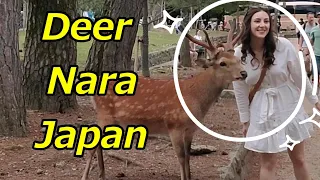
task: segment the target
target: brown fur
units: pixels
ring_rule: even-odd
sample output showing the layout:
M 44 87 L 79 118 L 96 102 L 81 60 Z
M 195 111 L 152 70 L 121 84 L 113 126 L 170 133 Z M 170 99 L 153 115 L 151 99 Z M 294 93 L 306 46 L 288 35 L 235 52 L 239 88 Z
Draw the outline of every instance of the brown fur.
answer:
M 117 124 L 124 127 L 127 125 L 145 125 L 148 129 L 148 134 L 168 134 L 170 137 L 177 156 L 179 161 L 181 177 L 181 180 L 190 180 L 191 178 L 189 161 L 190 157 L 190 151 L 193 135 L 198 127 L 193 123 L 185 112 L 181 105 L 176 92 L 173 80 L 161 80 L 139 77 L 136 92 L 134 96 L 117 96 L 112 92 L 113 84 L 108 85 L 109 89 L 107 96 L 94 96 L 93 100 L 97 114 L 98 124 L 101 127 L 113 124 Z M 212 104 L 218 98 L 225 86 L 233 80 L 245 78 L 243 74 L 244 70 L 239 59 L 232 54 L 223 52 L 219 57 L 219 59 L 207 62 L 205 61 L 198 61 L 205 64 L 210 68 L 191 78 L 179 80 L 182 95 L 188 107 L 194 116 L 201 122 Z M 86 167 L 83 175 L 82 180 L 87 180 L 92 157 L 96 149 L 89 151 Z M 105 179 L 105 174 L 101 146 L 98 149 L 98 158 L 101 178 Z M 220 62 L 224 62 L 227 66 L 221 66 Z

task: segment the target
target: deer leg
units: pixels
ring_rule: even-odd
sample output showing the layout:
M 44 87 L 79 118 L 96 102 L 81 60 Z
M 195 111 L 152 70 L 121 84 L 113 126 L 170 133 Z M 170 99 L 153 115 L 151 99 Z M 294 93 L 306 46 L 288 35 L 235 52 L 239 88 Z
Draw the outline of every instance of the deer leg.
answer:
M 181 180 L 188 180 L 187 175 L 185 169 L 185 160 L 186 162 L 185 155 L 184 145 L 183 136 L 183 132 L 176 130 L 171 130 L 170 132 L 170 136 L 172 143 L 174 149 L 178 158 L 180 166 Z
M 94 154 L 96 150 L 96 148 L 93 149 L 88 151 L 88 155 L 86 164 L 84 172 L 81 180 L 87 180 L 88 178 L 88 176 L 91 164 L 92 159 Z
M 98 164 L 100 172 L 99 178 L 102 180 L 105 180 L 105 170 L 103 157 L 102 148 L 100 144 L 97 149 L 97 154 Z
M 190 155 L 191 147 L 193 136 L 193 132 L 190 132 L 186 131 L 184 135 L 184 143 L 185 159 L 185 168 L 186 174 L 189 180 L 191 179 L 190 162 Z
M 99 177 L 101 180 L 105 180 L 106 178 L 105 173 L 105 169 L 103 155 L 102 148 L 100 144 L 97 148 L 97 157 L 99 169 L 100 172 Z M 100 130 L 104 131 L 105 126 L 112 124 L 112 123 L 115 124 L 112 117 L 108 116 L 106 116 L 103 114 L 99 114 L 97 115 L 98 119 L 102 119 L 102 121 L 98 121 L 98 126 L 102 129 Z M 114 132 L 104 132 L 106 133 L 102 133 L 102 136 L 114 135 Z

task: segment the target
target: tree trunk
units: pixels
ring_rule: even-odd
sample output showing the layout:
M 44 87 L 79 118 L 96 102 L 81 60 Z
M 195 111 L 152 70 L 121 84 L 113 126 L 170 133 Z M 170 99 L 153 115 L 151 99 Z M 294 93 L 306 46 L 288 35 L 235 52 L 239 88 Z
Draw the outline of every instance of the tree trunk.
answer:
M 150 31 L 154 25 L 153 20 L 155 19 L 154 14 L 156 13 L 154 13 L 156 9 L 157 5 L 156 6 L 156 2 L 152 2 L 152 0 L 147 0 L 147 2 L 148 12 L 147 10 L 149 17 L 149 22 L 151 22 L 148 27 Z
M 58 41 L 42 42 L 41 37 L 44 26 L 47 11 L 61 11 L 67 13 L 71 20 L 75 18 L 76 12 L 76 0 L 29 0 L 28 21 L 26 36 L 24 66 L 25 70 L 24 83 L 24 88 L 26 104 L 27 108 L 52 112 L 58 112 L 62 113 L 77 106 L 76 98 L 75 94 L 69 95 L 65 95 L 59 85 L 56 86 L 56 91 L 54 96 L 47 96 L 46 93 L 49 81 L 51 69 L 53 65 L 61 65 L 65 72 L 69 72 L 70 65 L 76 65 L 76 60 L 77 56 L 76 49 L 76 42 L 67 35 L 66 37 Z M 58 33 L 62 25 L 60 21 L 54 21 L 52 27 L 52 34 Z
M 135 44 L 136 42 L 136 51 L 134 63 L 134 72 L 135 72 L 139 71 L 140 67 L 139 54 L 140 40 L 139 38 L 141 37 L 137 36 L 136 39 Z
M 114 41 L 103 42 L 94 40 L 90 50 L 86 64 L 85 71 L 93 71 L 99 74 L 103 71 L 114 71 L 133 70 L 133 64 L 131 59 L 132 55 L 133 48 L 135 41 L 138 28 L 138 23 L 142 16 L 141 12 L 143 5 L 142 5 L 144 0 L 131 0 L 129 4 L 127 0 L 106 0 L 104 7 L 105 13 L 104 15 L 111 18 L 115 20 L 120 17 L 132 17 L 135 19 L 134 23 L 132 27 L 125 27 L 123 33 L 122 41 L 118 42 Z
M 150 21 L 151 23 L 149 25 L 149 30 L 151 26 L 151 30 L 152 28 L 155 24 L 161 23 L 159 22 L 162 20 L 161 17 L 163 13 L 162 11 L 163 7 L 164 0 L 158 1 L 160 0 L 148 0 L 148 6 L 149 4 L 148 10 L 149 8 L 148 13 L 150 18 L 151 17 Z
M 184 38 L 184 39 L 181 46 L 180 54 L 181 62 L 182 66 L 187 67 L 191 67 L 190 49 L 189 40 L 186 38 Z
M 186 38 L 184 38 L 184 39 L 181 46 L 180 53 L 181 62 L 182 66 L 186 67 L 190 67 L 192 66 L 191 62 L 190 53 L 190 49 L 189 40 Z M 185 17 L 185 19 L 186 20 L 182 21 L 182 24 L 185 28 L 188 22 L 188 13 L 186 11 L 182 11 L 181 9 L 182 15 L 182 17 Z
M 19 54 L 19 41 L 18 26 L 20 19 L 20 10 L 21 4 L 20 0 L 8 0 L 4 1 L 0 1 L 0 62 L 0 131 L 0 136 L 25 136 L 27 131 L 26 124 L 26 112 L 24 102 L 22 87 L 22 67 L 20 63 Z
M 224 16 L 226 13 L 225 12 L 225 8 L 223 8 L 223 12 L 222 17 L 223 26 L 222 27 L 223 31 L 225 31 L 225 22 L 224 24 L 225 20 Z
M 149 39 L 148 36 L 148 0 L 144 0 L 143 5 L 143 24 L 142 22 L 143 29 L 143 37 L 142 44 L 143 42 L 142 57 L 142 75 L 146 77 L 150 77 L 149 65 L 148 54 Z
M 189 19 L 191 20 L 193 18 L 194 14 L 194 10 L 192 6 L 190 8 L 190 15 Z M 192 30 L 194 27 L 194 23 L 191 27 Z
M 23 0 L 23 29 L 25 29 L 27 25 L 27 21 L 28 23 L 27 18 L 28 8 L 28 4 L 27 0 Z

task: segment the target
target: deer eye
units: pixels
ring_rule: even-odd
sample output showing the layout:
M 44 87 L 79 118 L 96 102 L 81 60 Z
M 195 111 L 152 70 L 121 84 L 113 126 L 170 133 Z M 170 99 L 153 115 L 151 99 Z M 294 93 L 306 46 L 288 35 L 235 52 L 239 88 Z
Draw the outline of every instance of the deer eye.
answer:
M 228 65 L 224 62 L 221 62 L 220 65 L 221 66 L 225 66 Z

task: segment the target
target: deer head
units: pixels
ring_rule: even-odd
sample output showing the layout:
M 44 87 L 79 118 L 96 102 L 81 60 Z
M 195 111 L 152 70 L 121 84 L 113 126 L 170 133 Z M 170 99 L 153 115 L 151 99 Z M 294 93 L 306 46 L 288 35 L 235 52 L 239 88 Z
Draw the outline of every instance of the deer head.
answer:
M 189 40 L 196 44 L 197 44 L 206 48 L 209 56 L 209 59 L 200 58 L 196 60 L 196 64 L 203 67 L 203 68 L 207 68 L 212 67 L 215 72 L 223 74 L 228 74 L 232 75 L 228 78 L 232 81 L 237 80 L 242 80 L 246 78 L 247 74 L 242 65 L 239 58 L 234 55 L 234 46 L 239 40 L 242 34 L 242 32 L 236 37 L 233 40 L 233 35 L 235 31 L 235 23 L 232 23 L 231 28 L 228 34 L 227 42 L 222 44 L 213 44 L 210 39 L 208 34 L 205 29 L 203 31 L 205 35 L 207 42 L 200 41 L 188 34 L 186 36 Z
M 246 78 L 247 74 L 242 65 L 239 58 L 234 55 L 234 46 L 239 40 L 242 34 L 242 30 L 238 35 L 238 36 L 233 39 L 234 34 L 236 25 L 235 26 L 235 22 L 231 24 L 231 28 L 228 34 L 227 42 L 222 44 L 213 44 L 210 39 L 208 34 L 205 29 L 203 31 L 205 35 L 207 42 L 200 41 L 188 34 L 185 35 L 189 40 L 197 44 L 206 48 L 209 56 L 209 59 L 200 58 L 196 60 L 196 64 L 204 68 L 212 67 L 215 72 L 223 74 L 230 74 L 229 80 L 233 81 L 236 80 L 242 80 Z

